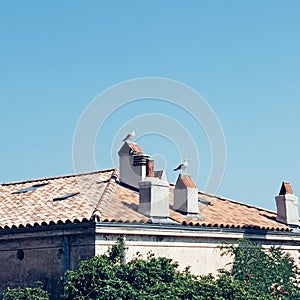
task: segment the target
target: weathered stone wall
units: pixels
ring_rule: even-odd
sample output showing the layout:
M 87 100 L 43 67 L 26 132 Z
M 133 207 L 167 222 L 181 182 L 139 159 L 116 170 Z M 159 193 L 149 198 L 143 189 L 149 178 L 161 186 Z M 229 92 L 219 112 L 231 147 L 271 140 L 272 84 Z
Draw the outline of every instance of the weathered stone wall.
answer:
M 179 263 L 180 269 L 184 269 L 186 266 L 190 266 L 191 273 L 199 275 L 212 273 L 214 275 L 218 274 L 218 269 L 230 267 L 233 257 L 226 255 L 222 256 L 222 251 L 219 246 L 224 242 L 231 243 L 236 243 L 238 239 L 245 238 L 249 238 L 255 241 L 259 241 L 266 250 L 271 246 L 279 246 L 285 251 L 290 253 L 294 258 L 296 263 L 300 266 L 299 254 L 300 248 L 300 241 L 297 246 L 294 240 L 287 238 L 284 234 L 272 237 L 263 235 L 238 233 L 234 234 L 222 232 L 201 232 L 201 230 L 192 232 L 184 231 L 173 231 L 138 229 L 136 230 L 111 228 L 105 233 L 105 229 L 98 229 L 96 235 L 96 255 L 101 254 L 106 252 L 108 248 L 114 244 L 119 236 L 126 236 L 126 260 L 129 261 L 139 252 L 145 259 L 148 252 L 152 252 L 157 256 L 162 256 L 170 258 Z
M 221 257 L 221 251 L 217 246 L 221 244 L 221 239 L 205 238 L 182 237 L 137 235 L 126 235 L 126 260 L 129 261 L 135 257 L 137 252 L 142 255 L 143 258 L 146 258 L 149 252 L 153 253 L 157 256 L 161 256 L 170 258 L 179 263 L 180 269 L 190 266 L 190 269 L 193 274 L 207 274 L 209 273 L 216 274 L 218 268 L 224 268 L 231 258 L 227 257 Z M 118 236 L 110 235 L 96 234 L 96 256 L 106 252 L 108 248 L 116 242 Z
M 43 287 L 50 292 L 51 299 L 60 299 L 60 296 L 63 292 L 63 285 L 62 276 L 67 268 L 73 269 L 77 267 L 79 261 L 91 257 L 95 254 L 94 245 L 94 228 L 89 228 L 81 229 L 76 228 L 72 229 L 64 230 L 59 229 L 46 231 L 35 231 L 0 235 L 0 298 L 7 287 L 32 286 L 36 286 L 35 282 L 40 281 Z
M 216 274 L 218 269 L 226 267 L 233 258 L 226 256 L 221 257 L 221 250 L 217 247 L 224 242 L 234 243 L 239 239 L 244 237 L 260 241 L 265 249 L 272 245 L 279 246 L 291 253 L 299 266 L 300 235 L 290 237 L 285 233 L 273 233 L 265 235 L 221 230 L 177 230 L 157 225 L 149 226 L 130 225 L 102 224 L 95 228 L 93 224 L 71 224 L 67 225 L 40 227 L 20 230 L 0 232 L 0 295 L 7 287 L 34 286 L 36 281 L 40 281 L 45 289 L 49 291 L 52 300 L 60 299 L 63 289 L 62 277 L 66 268 L 75 269 L 80 261 L 106 252 L 109 247 L 116 243 L 118 237 L 123 236 L 126 241 L 126 259 L 131 260 L 139 251 L 145 259 L 149 250 L 157 256 L 165 256 L 179 262 L 181 269 L 191 265 L 191 272 L 195 274 Z

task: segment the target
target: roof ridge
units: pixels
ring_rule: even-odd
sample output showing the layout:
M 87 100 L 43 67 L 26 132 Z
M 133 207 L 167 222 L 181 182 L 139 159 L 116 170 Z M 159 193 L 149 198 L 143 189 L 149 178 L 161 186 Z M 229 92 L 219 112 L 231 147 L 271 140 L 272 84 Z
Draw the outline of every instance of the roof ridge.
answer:
M 277 212 L 268 209 L 257 206 L 252 205 L 228 198 L 226 197 L 220 196 L 213 194 L 205 192 L 199 190 L 198 193 L 212 197 L 222 200 L 226 201 L 230 201 L 230 202 L 244 206 L 251 208 L 252 208 L 259 210 L 264 211 L 275 214 Z
M 34 182 L 50 180 L 58 179 L 62 178 L 73 177 L 81 176 L 94 174 L 101 173 L 109 172 L 114 171 L 117 169 L 115 168 L 109 168 L 102 170 L 92 171 L 75 174 L 60 175 L 58 176 L 45 177 L 34 179 L 19 181 L 8 182 L 4 183 L 0 183 L 0 185 L 4 186 L 11 185 L 21 184 Z
M 92 217 L 96 217 L 100 221 L 105 207 L 108 202 L 112 197 L 115 190 L 117 186 L 117 182 L 119 178 L 119 171 L 116 167 L 113 172 L 96 206 L 92 214 Z

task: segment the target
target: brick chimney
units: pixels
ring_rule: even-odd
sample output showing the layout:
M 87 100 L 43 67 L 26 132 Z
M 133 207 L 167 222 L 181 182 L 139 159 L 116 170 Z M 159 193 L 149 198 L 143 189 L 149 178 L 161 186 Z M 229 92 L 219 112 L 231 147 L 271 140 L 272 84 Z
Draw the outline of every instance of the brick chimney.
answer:
M 142 180 L 147 177 L 147 163 L 150 155 L 145 155 L 139 145 L 133 142 L 125 141 L 118 153 L 119 157 L 120 178 L 120 182 L 135 188 L 138 189 L 139 187 L 138 183 Z
M 189 174 L 179 174 L 175 187 L 174 192 L 174 200 L 173 209 L 187 214 L 190 215 L 198 215 L 199 213 L 198 198 L 198 191 L 197 187 Z
M 298 204 L 298 197 L 294 194 L 290 183 L 288 182 L 282 182 L 281 188 L 278 196 L 275 196 L 275 198 L 277 209 L 277 216 L 276 220 L 284 223 L 288 225 L 299 225 Z

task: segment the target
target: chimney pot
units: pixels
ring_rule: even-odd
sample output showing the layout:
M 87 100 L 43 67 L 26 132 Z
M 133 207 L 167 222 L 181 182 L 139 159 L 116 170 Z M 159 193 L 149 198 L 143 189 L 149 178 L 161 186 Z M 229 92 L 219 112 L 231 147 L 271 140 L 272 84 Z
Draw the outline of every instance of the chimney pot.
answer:
M 155 177 L 154 172 L 154 160 L 148 160 L 147 163 L 147 177 Z
M 141 154 L 136 154 L 138 155 L 133 155 L 133 166 L 146 165 L 147 165 L 147 161 L 149 157 L 149 155 Z
M 298 198 L 297 196 L 293 194 L 293 191 L 291 186 L 289 182 L 283 182 L 278 196 L 275 196 L 276 205 L 277 209 L 277 216 L 276 220 L 284 223 L 288 225 L 298 225 L 299 223 L 298 208 Z
M 158 218 L 169 218 L 169 183 L 165 181 L 158 178 L 152 177 L 148 177 L 144 180 L 139 182 L 139 206 L 138 211 L 148 216 Z
M 174 192 L 174 201 L 173 208 L 178 211 L 183 212 L 187 214 L 199 214 L 198 197 L 198 191 L 197 187 L 189 174 L 179 174 L 175 187 Z

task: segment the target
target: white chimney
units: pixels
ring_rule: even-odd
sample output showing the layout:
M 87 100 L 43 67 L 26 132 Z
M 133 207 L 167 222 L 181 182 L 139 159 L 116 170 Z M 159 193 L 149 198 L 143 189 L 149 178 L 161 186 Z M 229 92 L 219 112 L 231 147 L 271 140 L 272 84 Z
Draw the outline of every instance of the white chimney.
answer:
M 165 171 L 159 171 L 159 177 L 148 177 L 143 180 L 139 182 L 139 206 L 138 211 L 148 216 L 152 217 L 152 219 L 168 219 L 169 215 L 169 184 L 166 179 Z
M 174 200 L 173 209 L 187 214 L 192 215 L 199 214 L 198 197 L 198 191 L 197 187 L 189 174 L 179 174 L 175 187 L 174 192 Z
M 147 177 L 146 171 L 146 167 L 149 156 L 144 154 L 143 154 L 142 150 L 139 145 L 133 142 L 125 141 L 118 153 L 119 155 L 120 180 L 121 184 L 122 183 L 138 189 L 139 188 L 138 183 L 142 180 Z
M 275 196 L 276 203 L 277 209 L 277 216 L 276 220 L 284 223 L 288 225 L 299 225 L 298 206 L 298 197 L 294 194 L 291 186 L 289 182 L 283 182 L 278 196 Z

